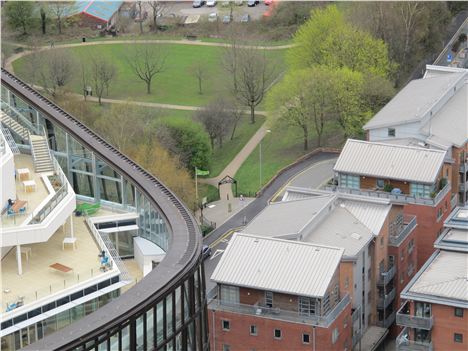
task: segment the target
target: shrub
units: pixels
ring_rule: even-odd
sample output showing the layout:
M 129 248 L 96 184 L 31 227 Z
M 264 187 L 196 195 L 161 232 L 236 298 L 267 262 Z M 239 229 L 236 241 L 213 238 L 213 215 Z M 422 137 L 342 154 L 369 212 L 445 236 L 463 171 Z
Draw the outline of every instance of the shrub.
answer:
M 386 185 L 385 183 L 383 190 L 386 192 L 391 192 L 393 189 L 394 188 L 393 185 L 392 185 L 388 183 Z

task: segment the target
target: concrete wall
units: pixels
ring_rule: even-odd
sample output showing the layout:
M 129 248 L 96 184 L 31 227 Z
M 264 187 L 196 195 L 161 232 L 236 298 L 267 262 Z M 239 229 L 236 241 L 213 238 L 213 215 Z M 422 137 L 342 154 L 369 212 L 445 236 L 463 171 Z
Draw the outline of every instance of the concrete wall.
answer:
M 368 131 L 368 141 L 373 141 L 377 142 L 399 138 L 416 137 L 421 137 L 419 130 L 419 123 L 411 123 L 407 124 L 404 124 L 392 126 L 395 130 L 395 137 L 388 137 L 388 127 L 383 128 L 379 128 L 373 129 Z
M 12 152 L 6 144 L 6 153 L 2 156 L 0 160 L 1 180 L 1 192 L 0 196 L 1 200 L 0 207 L 2 211 L 6 204 L 8 199 L 16 199 L 15 171 L 14 158 Z
M 137 262 L 141 271 L 145 277 L 152 269 L 152 263 L 153 261 L 157 263 L 161 262 L 165 255 L 161 253 L 161 254 L 156 253 L 150 254 L 144 253 L 148 250 L 148 246 L 153 246 L 157 247 L 157 250 L 150 250 L 153 251 L 159 251 L 162 249 L 159 249 L 156 244 L 153 243 L 146 239 L 139 237 L 133 238 L 134 244 L 134 255 Z M 146 250 L 145 249 L 143 246 L 146 246 Z

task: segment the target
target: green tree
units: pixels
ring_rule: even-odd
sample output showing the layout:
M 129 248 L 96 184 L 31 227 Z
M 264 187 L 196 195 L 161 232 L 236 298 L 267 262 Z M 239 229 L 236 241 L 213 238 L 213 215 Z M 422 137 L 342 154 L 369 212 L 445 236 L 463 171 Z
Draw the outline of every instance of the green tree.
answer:
M 313 10 L 311 18 L 299 28 L 294 37 L 295 46 L 288 51 L 287 59 L 293 69 L 307 68 L 316 65 L 324 65 L 335 68 L 347 67 L 354 71 L 373 74 L 386 78 L 395 70 L 395 66 L 388 58 L 388 52 L 386 44 L 381 40 L 373 38 L 370 34 L 354 27 L 346 21 L 343 15 L 334 4 L 323 9 Z
M 6 15 L 8 23 L 12 28 L 17 29 L 21 29 L 23 35 L 26 35 L 30 24 L 32 20 L 32 16 L 34 4 L 33 2 L 25 1 L 10 1 L 6 3 L 5 10 Z
M 211 152 L 210 142 L 207 134 L 200 124 L 184 119 L 164 119 L 157 128 L 157 134 L 159 142 L 163 145 L 170 151 L 178 156 L 181 163 L 191 172 L 197 167 L 201 169 L 208 169 L 210 164 Z

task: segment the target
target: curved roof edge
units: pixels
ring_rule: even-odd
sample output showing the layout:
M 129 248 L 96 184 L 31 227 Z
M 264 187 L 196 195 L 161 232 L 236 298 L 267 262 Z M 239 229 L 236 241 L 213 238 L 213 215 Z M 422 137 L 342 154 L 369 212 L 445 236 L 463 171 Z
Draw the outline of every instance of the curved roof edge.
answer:
M 147 198 L 154 208 L 158 209 L 165 217 L 172 233 L 168 250 L 165 259 L 141 281 L 120 297 L 80 320 L 36 342 L 25 349 L 36 350 L 70 349 L 96 337 L 126 321 L 131 316 L 138 313 L 147 306 L 157 301 L 169 291 L 172 286 L 183 280 L 200 261 L 201 255 L 202 238 L 198 227 L 191 213 L 179 199 L 160 181 L 111 145 L 89 128 L 6 70 L 2 68 L 1 73 L 1 83 L 20 98 L 45 115 L 55 124 L 59 126 L 71 135 L 84 146 L 96 153 L 96 155 L 133 183 Z

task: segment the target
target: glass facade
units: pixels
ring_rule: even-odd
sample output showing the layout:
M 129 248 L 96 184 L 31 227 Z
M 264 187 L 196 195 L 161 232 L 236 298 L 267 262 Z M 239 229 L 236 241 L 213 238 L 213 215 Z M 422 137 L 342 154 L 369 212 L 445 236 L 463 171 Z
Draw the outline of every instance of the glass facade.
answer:
M 36 349 L 36 345 L 60 345 L 52 348 L 68 350 L 205 350 L 209 348 L 204 274 L 199 233 L 184 207 L 168 191 L 160 190 L 168 196 L 163 199 L 148 198 L 146 194 L 152 194 L 146 186 L 146 192 L 140 191 L 141 186 L 123 175 L 103 160 L 102 154 L 85 147 L 86 142 L 79 133 L 70 134 L 64 126 L 71 121 L 66 121 L 62 111 L 57 107 L 53 106 L 54 111 L 35 107 L 45 100 L 36 93 L 27 94 L 29 87 L 15 79 L 8 80 L 11 75 L 2 70 L 2 109 L 15 110 L 24 115 L 17 121 L 28 128 L 44 127 L 49 141 L 50 148 L 80 200 L 103 203 L 108 206 L 137 213 L 138 235 L 156 244 L 169 254 L 171 250 L 172 233 L 170 224 L 164 214 L 151 204 L 158 201 L 172 201 L 186 223 L 186 234 L 190 239 L 190 244 L 185 255 L 181 255 L 180 266 L 167 273 L 176 275 L 162 288 L 155 289 L 155 294 L 118 317 L 118 322 L 114 320 L 105 325 L 98 325 L 85 335 L 76 336 L 72 333 L 53 334 L 61 328 L 73 329 L 73 322 L 82 317 L 86 317 L 86 321 L 100 321 L 100 318 L 93 319 L 93 312 L 107 302 L 109 298 L 101 297 L 52 317 L 9 336 L 8 343 L 31 350 Z M 121 240 L 121 251 L 130 251 L 130 238 L 135 232 L 119 233 L 119 238 L 114 237 L 114 241 Z M 30 149 L 29 143 L 16 134 L 15 140 L 21 149 Z M 118 299 L 123 299 L 139 288 L 138 284 Z M 12 90 L 6 89 L 3 81 L 13 85 Z M 190 250 L 200 247 L 199 253 L 191 254 Z M 134 173 L 143 171 L 137 166 L 133 166 Z M 118 158 L 118 162 L 125 162 L 125 158 Z M 83 125 L 83 134 L 87 133 Z M 48 111 L 47 115 L 40 111 Z

